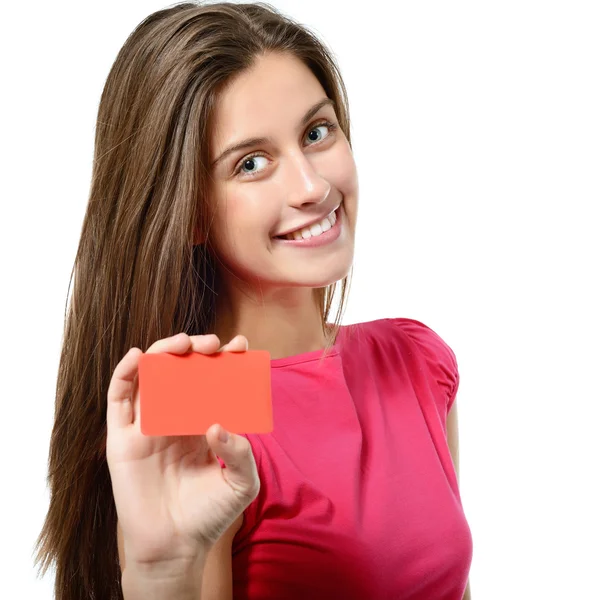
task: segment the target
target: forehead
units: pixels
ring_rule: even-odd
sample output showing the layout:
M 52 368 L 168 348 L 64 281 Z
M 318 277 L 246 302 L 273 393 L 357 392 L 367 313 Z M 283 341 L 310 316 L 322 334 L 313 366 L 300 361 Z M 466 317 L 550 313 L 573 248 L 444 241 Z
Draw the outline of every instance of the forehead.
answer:
M 237 76 L 224 88 L 219 97 L 214 116 L 214 129 L 211 146 L 215 154 L 227 144 L 247 137 L 260 136 L 275 136 L 283 128 L 296 127 L 306 110 L 326 95 L 319 81 L 305 64 L 299 59 L 292 55 L 271 53 L 265 56 L 260 57 L 252 67 Z

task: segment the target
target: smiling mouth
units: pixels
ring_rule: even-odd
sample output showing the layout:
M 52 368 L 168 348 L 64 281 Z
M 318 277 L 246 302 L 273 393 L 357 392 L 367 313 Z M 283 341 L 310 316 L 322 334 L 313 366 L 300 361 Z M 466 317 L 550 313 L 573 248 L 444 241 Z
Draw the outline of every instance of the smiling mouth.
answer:
M 339 216 L 340 204 L 336 209 L 319 222 L 314 224 L 309 227 L 305 227 L 281 236 L 275 236 L 275 239 L 288 240 L 297 240 L 308 239 L 312 237 L 317 237 L 330 230 L 335 224 Z

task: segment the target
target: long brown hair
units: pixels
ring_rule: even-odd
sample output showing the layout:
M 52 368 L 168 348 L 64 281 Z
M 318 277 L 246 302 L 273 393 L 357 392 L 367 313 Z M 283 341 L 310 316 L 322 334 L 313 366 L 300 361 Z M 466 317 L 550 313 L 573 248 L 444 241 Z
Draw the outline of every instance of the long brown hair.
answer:
M 149 15 L 128 37 L 111 68 L 101 98 L 97 119 L 91 187 L 72 275 L 73 293 L 65 313 L 64 334 L 56 387 L 55 417 L 49 452 L 50 506 L 35 548 L 40 575 L 55 565 L 55 597 L 59 600 L 122 598 L 116 534 L 117 518 L 106 459 L 106 395 L 113 370 L 130 347 L 148 348 L 154 341 L 183 331 L 191 335 L 210 333 L 215 322 L 215 290 L 218 286 L 215 259 L 204 245 L 193 245 L 195 230 L 208 233 L 209 142 L 211 119 L 221 85 L 251 66 L 258 56 L 270 51 L 291 52 L 309 67 L 334 103 L 341 128 L 350 143 L 350 128 L 346 90 L 337 65 L 326 47 L 314 34 L 266 4 L 222 4 L 180 3 Z M 341 280 L 341 298 L 332 328 L 327 323 L 337 285 L 316 290 L 328 350 L 335 341 L 346 302 L 350 275 Z

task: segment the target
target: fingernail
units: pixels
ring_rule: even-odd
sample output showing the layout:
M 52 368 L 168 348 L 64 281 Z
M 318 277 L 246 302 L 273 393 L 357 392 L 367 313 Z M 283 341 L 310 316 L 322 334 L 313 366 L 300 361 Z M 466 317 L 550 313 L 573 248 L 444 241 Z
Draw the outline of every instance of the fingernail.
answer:
M 219 437 L 218 435 L 220 441 L 223 443 L 227 443 L 227 442 L 229 439 L 229 434 L 222 426 L 220 429 Z

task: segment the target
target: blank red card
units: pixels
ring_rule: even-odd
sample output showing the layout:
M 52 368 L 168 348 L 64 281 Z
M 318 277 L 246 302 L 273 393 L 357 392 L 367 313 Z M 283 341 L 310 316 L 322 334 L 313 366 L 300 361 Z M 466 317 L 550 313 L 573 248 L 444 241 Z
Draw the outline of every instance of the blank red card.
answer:
M 218 423 L 232 433 L 267 433 L 273 431 L 270 355 L 267 351 L 256 350 L 243 352 L 220 352 L 208 355 L 192 352 L 182 355 L 167 353 L 149 353 L 140 357 L 138 375 L 139 386 L 141 431 L 145 435 L 159 436 L 204 434 L 212 424 Z

